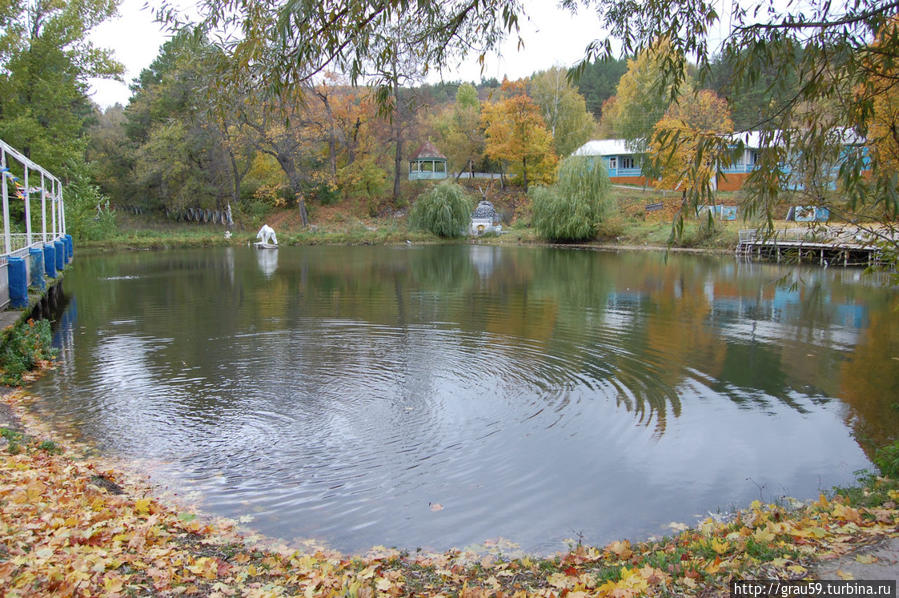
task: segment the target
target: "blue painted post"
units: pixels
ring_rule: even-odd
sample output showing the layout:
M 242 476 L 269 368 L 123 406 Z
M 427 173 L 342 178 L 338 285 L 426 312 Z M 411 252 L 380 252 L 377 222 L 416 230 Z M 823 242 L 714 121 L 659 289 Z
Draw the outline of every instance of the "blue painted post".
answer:
M 67 242 L 67 254 L 70 262 L 73 257 L 74 251 L 73 241 L 73 237 L 69 234 L 65 234 L 65 238 Z
M 8 274 L 10 303 L 12 308 L 24 308 L 28 306 L 27 287 L 27 275 L 25 259 L 17 257 L 8 257 Z
M 56 267 L 55 246 L 52 242 L 44 245 L 44 262 L 46 275 L 51 278 L 56 278 Z
M 33 247 L 29 249 L 29 254 L 31 261 L 31 279 L 30 286 L 43 290 L 45 288 L 44 273 L 44 260 L 43 251 L 39 248 Z
M 55 264 L 57 271 L 62 271 L 65 266 L 65 249 L 64 245 L 61 240 L 58 239 L 53 242 L 55 249 Z

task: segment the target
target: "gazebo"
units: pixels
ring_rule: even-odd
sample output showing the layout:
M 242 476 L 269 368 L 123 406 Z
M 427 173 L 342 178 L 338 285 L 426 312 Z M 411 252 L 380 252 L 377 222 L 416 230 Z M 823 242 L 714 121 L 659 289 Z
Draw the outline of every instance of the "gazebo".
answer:
M 440 152 L 430 141 L 425 141 L 409 161 L 409 180 L 436 179 L 444 179 L 448 177 L 447 168 L 447 157 Z

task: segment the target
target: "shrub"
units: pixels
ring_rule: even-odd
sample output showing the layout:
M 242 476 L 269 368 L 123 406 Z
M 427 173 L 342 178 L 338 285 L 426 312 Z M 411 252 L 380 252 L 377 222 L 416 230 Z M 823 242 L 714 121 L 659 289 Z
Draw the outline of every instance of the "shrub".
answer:
M 444 181 L 429 191 L 420 195 L 412 207 L 410 214 L 410 224 L 415 228 L 429 231 L 438 236 L 450 238 L 459 237 L 465 235 L 470 222 L 472 200 L 465 192 L 463 187 L 449 181 Z
M 22 375 L 28 371 L 33 370 L 39 361 L 50 359 L 53 354 L 51 346 L 51 329 L 49 321 L 43 320 L 36 321 L 30 320 L 19 324 L 10 331 L 0 346 L 0 383 L 12 386 L 22 385 L 23 380 Z
M 899 439 L 891 444 L 878 449 L 873 460 L 884 476 L 899 479 Z
M 79 164 L 71 164 L 70 168 L 72 172 L 69 183 L 65 189 L 65 193 L 67 229 L 76 240 L 100 240 L 110 237 L 115 234 L 117 230 L 114 214 L 110 208 L 108 197 L 103 194 L 98 186 L 93 183 L 85 167 Z
M 605 169 L 601 162 L 594 162 L 588 158 L 579 156 L 571 156 L 563 161 L 560 168 L 558 182 L 550 187 L 533 187 L 529 192 L 533 210 L 533 223 L 539 236 L 554 241 L 578 241 L 591 239 L 595 236 L 598 224 L 604 220 L 612 211 L 613 203 L 609 179 Z

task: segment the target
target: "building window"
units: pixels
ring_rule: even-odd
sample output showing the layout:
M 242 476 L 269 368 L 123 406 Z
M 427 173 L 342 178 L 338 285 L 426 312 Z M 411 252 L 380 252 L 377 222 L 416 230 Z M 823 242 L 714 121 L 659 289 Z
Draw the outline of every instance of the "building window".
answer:
M 634 161 L 633 157 L 628 156 L 620 157 L 621 169 L 631 169 L 635 168 Z

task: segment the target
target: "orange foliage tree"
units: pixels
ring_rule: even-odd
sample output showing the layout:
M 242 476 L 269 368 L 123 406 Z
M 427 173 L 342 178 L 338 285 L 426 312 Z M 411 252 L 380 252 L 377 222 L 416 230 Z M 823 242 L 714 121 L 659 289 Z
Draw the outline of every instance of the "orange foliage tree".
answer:
M 860 97 L 870 99 L 871 109 L 867 137 L 869 151 L 880 166 L 892 172 L 899 172 L 899 86 L 899 67 L 892 56 L 883 54 L 879 50 L 888 39 L 899 37 L 899 27 L 897 27 L 897 18 L 893 17 L 881 30 L 872 46 L 871 59 L 865 64 L 870 74 L 860 91 Z
M 696 93 L 683 97 L 676 103 L 672 104 L 655 126 L 651 150 L 651 157 L 661 173 L 661 186 L 674 189 L 701 189 L 709 187 L 716 174 L 718 165 L 713 154 L 700 152 L 701 139 L 717 138 L 734 130 L 727 101 L 710 90 L 702 90 Z
M 553 150 L 553 139 L 543 120 L 538 107 L 525 93 L 524 84 L 517 82 L 503 81 L 502 90 L 507 97 L 496 102 L 488 102 L 482 107 L 481 122 L 485 130 L 486 146 L 486 154 L 491 159 L 510 164 L 513 173 L 517 174 L 526 190 L 531 182 L 550 184 L 553 180 L 558 159 Z

